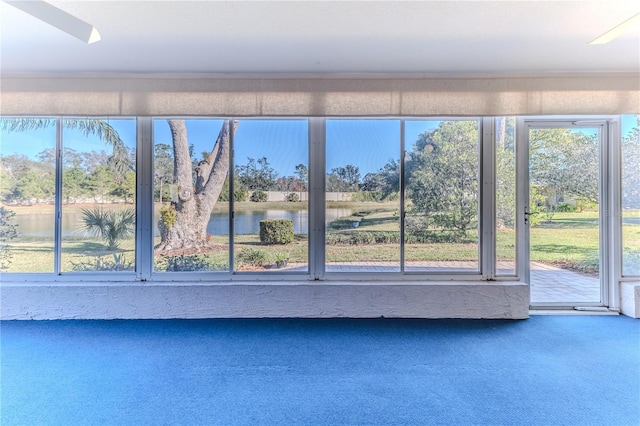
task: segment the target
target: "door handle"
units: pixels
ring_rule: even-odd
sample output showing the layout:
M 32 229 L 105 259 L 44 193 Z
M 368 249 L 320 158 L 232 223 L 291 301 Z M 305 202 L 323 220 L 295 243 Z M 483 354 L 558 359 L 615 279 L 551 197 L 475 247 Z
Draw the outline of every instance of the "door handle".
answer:
M 525 225 L 528 225 L 529 223 L 529 216 L 533 216 L 538 214 L 540 212 L 530 212 L 528 207 L 525 207 L 524 212 L 524 221 Z

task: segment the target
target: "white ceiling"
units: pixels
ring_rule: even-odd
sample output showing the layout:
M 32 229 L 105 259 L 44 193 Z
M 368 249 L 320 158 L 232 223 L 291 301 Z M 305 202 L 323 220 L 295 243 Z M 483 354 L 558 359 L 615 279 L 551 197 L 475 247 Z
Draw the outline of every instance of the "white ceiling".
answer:
M 504 75 L 591 72 L 640 72 L 640 28 L 635 28 L 605 46 L 585 44 L 639 11 L 640 1 L 635 0 L 469 1 L 414 1 L 410 2 L 326 1 L 277 2 L 273 1 L 49 1 L 55 5 L 95 25 L 102 36 L 102 41 L 88 45 L 0 1 L 1 44 L 0 67 L 3 73 L 261 73 L 352 73 L 497 74 Z

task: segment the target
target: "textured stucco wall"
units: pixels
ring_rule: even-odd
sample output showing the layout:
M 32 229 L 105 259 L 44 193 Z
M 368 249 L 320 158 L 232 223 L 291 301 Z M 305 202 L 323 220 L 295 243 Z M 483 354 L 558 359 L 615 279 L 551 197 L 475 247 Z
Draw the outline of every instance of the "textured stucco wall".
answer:
M 640 318 L 640 282 L 622 282 L 620 286 L 621 306 L 621 312 L 625 315 L 635 318 Z
M 135 319 L 150 318 L 319 317 L 382 317 L 437 318 L 527 318 L 529 314 L 529 287 L 523 284 L 502 282 L 444 283 L 439 282 L 386 284 L 373 282 L 350 283 L 276 282 L 232 282 L 212 284 L 192 283 L 151 284 L 111 283 L 107 285 L 100 283 L 3 283 L 0 287 L 0 318 L 5 319 L 113 319 L 118 318 Z

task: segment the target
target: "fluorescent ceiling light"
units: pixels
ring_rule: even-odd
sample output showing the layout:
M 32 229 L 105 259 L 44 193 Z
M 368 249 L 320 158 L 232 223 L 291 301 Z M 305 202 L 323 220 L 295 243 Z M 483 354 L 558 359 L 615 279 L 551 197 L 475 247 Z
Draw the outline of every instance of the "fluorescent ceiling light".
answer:
M 626 20 L 590 42 L 588 44 L 594 45 L 599 44 L 605 44 L 616 38 L 625 32 L 631 27 L 636 24 L 640 22 L 640 13 L 638 13 Z
M 31 0 L 27 1 L 13 0 L 3 0 L 7 3 L 47 23 L 77 38 L 86 43 L 90 44 L 99 41 L 101 38 L 96 28 L 92 25 L 42 0 Z

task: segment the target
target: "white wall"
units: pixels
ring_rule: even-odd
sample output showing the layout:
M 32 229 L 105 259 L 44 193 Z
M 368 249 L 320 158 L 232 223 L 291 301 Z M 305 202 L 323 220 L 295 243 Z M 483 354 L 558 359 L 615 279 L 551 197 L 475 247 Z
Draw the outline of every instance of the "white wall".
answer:
M 620 285 L 621 309 L 622 314 L 635 318 L 640 318 L 640 282 L 622 282 Z
M 86 283 L 3 283 L 0 287 L 0 319 L 130 319 L 189 318 L 334 317 L 370 318 L 375 317 L 442 318 L 495 318 L 518 319 L 527 318 L 529 314 L 529 287 L 521 283 L 499 282 L 430 282 L 426 283 L 328 282 L 301 281 L 297 282 L 228 282 L 211 284 L 194 282 L 174 283 Z

